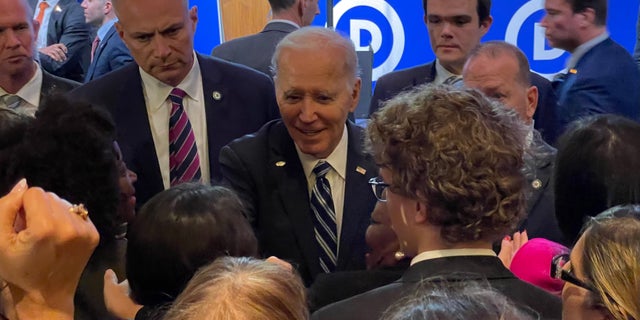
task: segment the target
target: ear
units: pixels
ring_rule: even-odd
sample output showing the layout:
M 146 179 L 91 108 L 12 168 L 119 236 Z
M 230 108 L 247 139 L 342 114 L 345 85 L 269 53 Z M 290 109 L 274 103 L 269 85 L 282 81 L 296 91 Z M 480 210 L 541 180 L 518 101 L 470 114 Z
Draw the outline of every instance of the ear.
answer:
M 195 33 L 196 26 L 198 21 L 198 8 L 197 6 L 193 6 L 189 11 L 189 19 L 192 21 L 193 25 L 193 29 Z
M 306 6 L 306 1 L 304 0 L 298 0 L 297 3 L 297 9 L 298 17 L 302 17 L 304 14 Z
M 427 216 L 428 212 L 426 204 L 422 202 L 418 201 L 416 201 L 416 212 L 414 220 L 416 224 L 422 224 L 426 222 L 427 220 Z
M 34 35 L 34 39 L 37 39 L 39 30 L 40 28 L 40 23 L 36 20 L 34 19 L 32 22 L 33 29 Z
M 359 100 L 361 85 L 361 78 L 357 77 L 355 82 L 353 86 L 352 93 L 352 101 L 351 105 L 349 109 L 349 112 L 354 112 L 357 107 Z
M 423 20 L 426 26 L 427 24 L 428 26 L 428 15 L 425 13 L 423 16 Z
M 108 15 L 113 9 L 111 1 L 105 1 L 105 4 L 103 10 L 104 15 Z
M 527 89 L 527 107 L 526 111 L 527 119 L 532 119 L 537 107 L 538 99 L 538 89 L 536 86 L 532 86 Z
M 578 24 L 582 27 L 586 27 L 590 25 L 595 25 L 595 15 L 596 17 L 595 10 L 592 8 L 586 8 L 581 12 L 577 13 L 577 14 L 580 19 L 580 23 Z
M 492 16 L 488 16 L 487 18 L 483 20 L 480 24 L 480 27 L 482 35 L 483 36 L 488 32 L 491 26 L 493 21 L 493 17 Z
M 120 22 L 118 21 L 114 23 L 114 25 L 118 34 L 125 44 L 126 44 L 126 41 L 124 37 L 124 31 L 122 26 Z

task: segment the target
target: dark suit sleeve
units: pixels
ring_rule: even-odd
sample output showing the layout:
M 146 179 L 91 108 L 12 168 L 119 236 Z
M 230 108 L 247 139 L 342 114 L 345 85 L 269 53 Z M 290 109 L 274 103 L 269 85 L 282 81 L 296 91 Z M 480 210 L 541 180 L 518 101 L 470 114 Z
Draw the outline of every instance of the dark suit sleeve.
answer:
M 608 105 L 613 101 L 604 85 L 602 85 L 597 81 L 577 81 L 569 90 L 566 96 L 567 97 L 563 104 L 566 111 L 560 120 L 561 124 L 561 131 L 563 131 L 572 120 L 577 119 L 581 117 L 598 114 L 609 113 L 613 106 Z
M 251 224 L 255 226 L 256 216 L 256 202 L 257 196 L 256 185 L 246 165 L 234 150 L 230 146 L 226 146 L 221 149 L 219 159 L 222 176 L 221 184 L 225 186 L 233 189 L 244 203 L 246 207 L 246 214 Z
M 72 3 L 64 9 L 68 11 L 63 15 L 61 23 L 62 25 L 62 32 L 57 43 L 62 43 L 67 47 L 68 51 L 66 60 L 62 62 L 57 62 L 47 55 L 40 53 L 39 56 L 41 64 L 44 69 L 54 74 L 63 74 L 62 70 L 68 69 L 82 59 L 82 54 L 88 54 L 91 44 L 89 26 L 85 23 L 84 12 L 80 5 L 76 3 Z
M 115 37 L 118 37 L 118 39 L 115 39 L 116 43 L 110 56 L 109 66 L 110 66 L 109 70 L 115 70 L 133 61 L 133 59 L 128 49 L 124 43 L 121 39 L 119 39 L 119 35 L 116 34 Z

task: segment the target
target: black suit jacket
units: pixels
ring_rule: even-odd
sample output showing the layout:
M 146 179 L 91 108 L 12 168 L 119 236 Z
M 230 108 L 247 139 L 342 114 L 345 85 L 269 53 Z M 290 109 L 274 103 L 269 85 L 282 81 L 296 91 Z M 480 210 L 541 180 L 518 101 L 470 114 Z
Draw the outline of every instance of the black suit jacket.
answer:
M 372 114 L 380 108 L 380 103 L 389 100 L 399 93 L 410 89 L 416 86 L 428 83 L 433 82 L 436 76 L 436 61 L 410 68 L 392 72 L 381 77 L 377 80 L 373 95 L 370 104 L 369 114 Z M 539 97 L 536 111 L 534 115 L 534 127 L 539 130 L 544 140 L 550 143 L 554 143 L 557 137 L 557 126 L 559 122 L 556 112 L 556 104 L 557 100 L 553 89 L 550 82 L 546 79 L 539 75 L 532 72 L 530 74 L 531 83 L 537 87 Z
M 285 126 L 281 121 L 272 121 L 255 133 L 236 140 L 221 150 L 220 161 L 224 182 L 236 190 L 248 205 L 249 216 L 257 234 L 261 250 L 265 256 L 274 255 L 293 262 L 307 285 L 321 272 L 309 201 L 308 184 L 293 141 L 289 135 Z M 365 154 L 362 149 L 362 129 L 348 122 L 348 146 L 345 191 L 341 234 L 339 244 L 339 251 L 336 271 L 365 269 L 364 256 L 367 249 L 364 236 L 376 200 L 367 181 L 377 175 L 378 169 L 371 157 Z
M 55 8 L 52 10 L 47 31 L 47 46 L 58 43 L 64 44 L 68 48 L 67 59 L 61 62 L 57 62 L 47 55 L 40 53 L 39 56 L 40 63 L 43 68 L 52 74 L 79 82 L 83 81 L 85 72 L 90 62 L 90 51 L 91 47 L 90 30 L 89 26 L 85 22 L 84 11 L 76 0 L 60 0 Z M 35 10 L 37 7 L 37 0 L 28 0 L 31 7 Z M 45 30 L 40 30 L 40 32 L 45 32 Z
M 222 59 L 244 65 L 262 72 L 270 76 L 272 75 L 270 68 L 272 58 L 276 46 L 283 37 L 297 29 L 294 25 L 276 21 L 268 23 L 260 33 L 255 34 L 232 40 L 223 43 L 213 49 L 211 54 Z
M 80 83 L 56 76 L 51 74 L 43 69 L 43 77 L 40 94 L 40 106 L 50 97 L 57 94 L 64 94 L 76 88 L 81 85 Z
M 319 310 L 312 315 L 312 319 L 318 320 L 325 319 L 339 320 L 344 319 L 378 319 L 386 309 L 401 298 L 414 292 L 418 283 L 423 279 L 439 276 L 447 280 L 456 281 L 465 280 L 482 281 L 486 280 L 491 286 L 505 295 L 518 305 L 525 306 L 539 312 L 542 319 L 561 319 L 561 302 L 559 298 L 517 278 L 507 269 L 497 257 L 485 256 L 459 256 L 440 258 L 422 261 L 410 267 L 399 281 L 333 304 Z
M 527 217 L 520 223 L 520 229 L 526 229 L 528 234 L 529 238 L 543 238 L 560 243 L 564 243 L 564 238 L 560 230 L 555 216 L 554 193 L 553 182 L 551 178 L 553 171 L 557 150 L 543 141 L 539 133 L 534 130 L 533 139 L 529 148 L 526 152 L 525 159 L 525 174 L 527 181 Z
M 273 84 L 270 78 L 253 70 L 218 59 L 197 54 L 201 72 L 206 115 L 210 173 L 211 182 L 219 180 L 221 176 L 217 159 L 221 148 L 234 139 L 257 130 L 265 123 L 279 116 Z M 136 195 L 139 205 L 143 204 L 154 195 L 164 189 L 163 182 L 149 123 L 140 74 L 137 64 L 130 64 L 86 84 L 69 93 L 72 97 L 105 107 L 109 110 L 115 122 L 118 133 L 117 138 L 127 166 L 137 174 Z
M 95 51 L 93 60 L 90 64 L 84 80 L 87 82 L 97 78 L 107 73 L 117 69 L 129 63 L 133 62 L 133 60 L 128 49 L 119 36 L 114 25 L 107 32 Z

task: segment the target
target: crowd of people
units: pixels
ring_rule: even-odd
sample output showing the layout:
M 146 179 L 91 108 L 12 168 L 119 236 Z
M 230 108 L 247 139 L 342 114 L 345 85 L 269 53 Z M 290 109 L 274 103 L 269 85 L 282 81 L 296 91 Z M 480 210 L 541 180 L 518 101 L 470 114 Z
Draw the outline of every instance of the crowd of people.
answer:
M 544 0 L 545 16 L 540 23 L 551 46 L 571 52 L 566 71 L 552 82 L 532 72 L 526 57 L 516 46 L 500 41 L 480 42 L 492 23 L 491 0 L 421 0 L 424 19 L 436 61 L 387 74 L 376 85 L 365 128 L 348 119 L 358 104 L 362 86 L 355 47 L 349 39 L 332 29 L 308 26 L 319 11 L 318 0 L 269 0 L 274 17 L 260 33 L 221 44 L 207 57 L 192 48 L 199 12 L 185 0 L 5 0 L 0 2 L 0 312 L 5 319 L 394 319 L 640 319 L 640 174 L 635 169 L 640 163 L 640 74 L 630 54 L 610 38 L 606 30 L 607 0 Z

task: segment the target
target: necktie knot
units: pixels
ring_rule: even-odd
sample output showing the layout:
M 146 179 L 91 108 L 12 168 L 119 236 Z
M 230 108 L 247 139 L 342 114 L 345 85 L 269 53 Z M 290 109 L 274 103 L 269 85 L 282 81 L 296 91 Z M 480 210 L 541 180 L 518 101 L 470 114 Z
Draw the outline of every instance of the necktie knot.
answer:
M 43 1 L 39 3 L 39 9 L 42 10 L 46 10 L 49 6 L 49 4 L 45 1 Z
M 447 85 L 451 85 L 454 86 L 461 82 L 463 80 L 462 76 L 456 75 L 452 75 L 454 76 L 451 76 L 444 81 L 443 84 Z
M 43 20 L 45 11 L 49 6 L 49 4 L 45 1 L 41 1 L 38 6 L 39 10 L 38 9 L 38 14 L 36 18 L 37 21 L 42 25 Z
M 169 100 L 170 99 L 172 103 L 180 105 L 182 105 L 182 102 L 185 96 L 186 96 L 186 92 L 178 88 L 173 88 L 169 96 Z
M 316 176 L 316 178 L 323 178 L 328 173 L 331 168 L 331 166 L 328 162 L 324 161 L 319 161 L 316 165 L 313 170 L 313 172 Z

